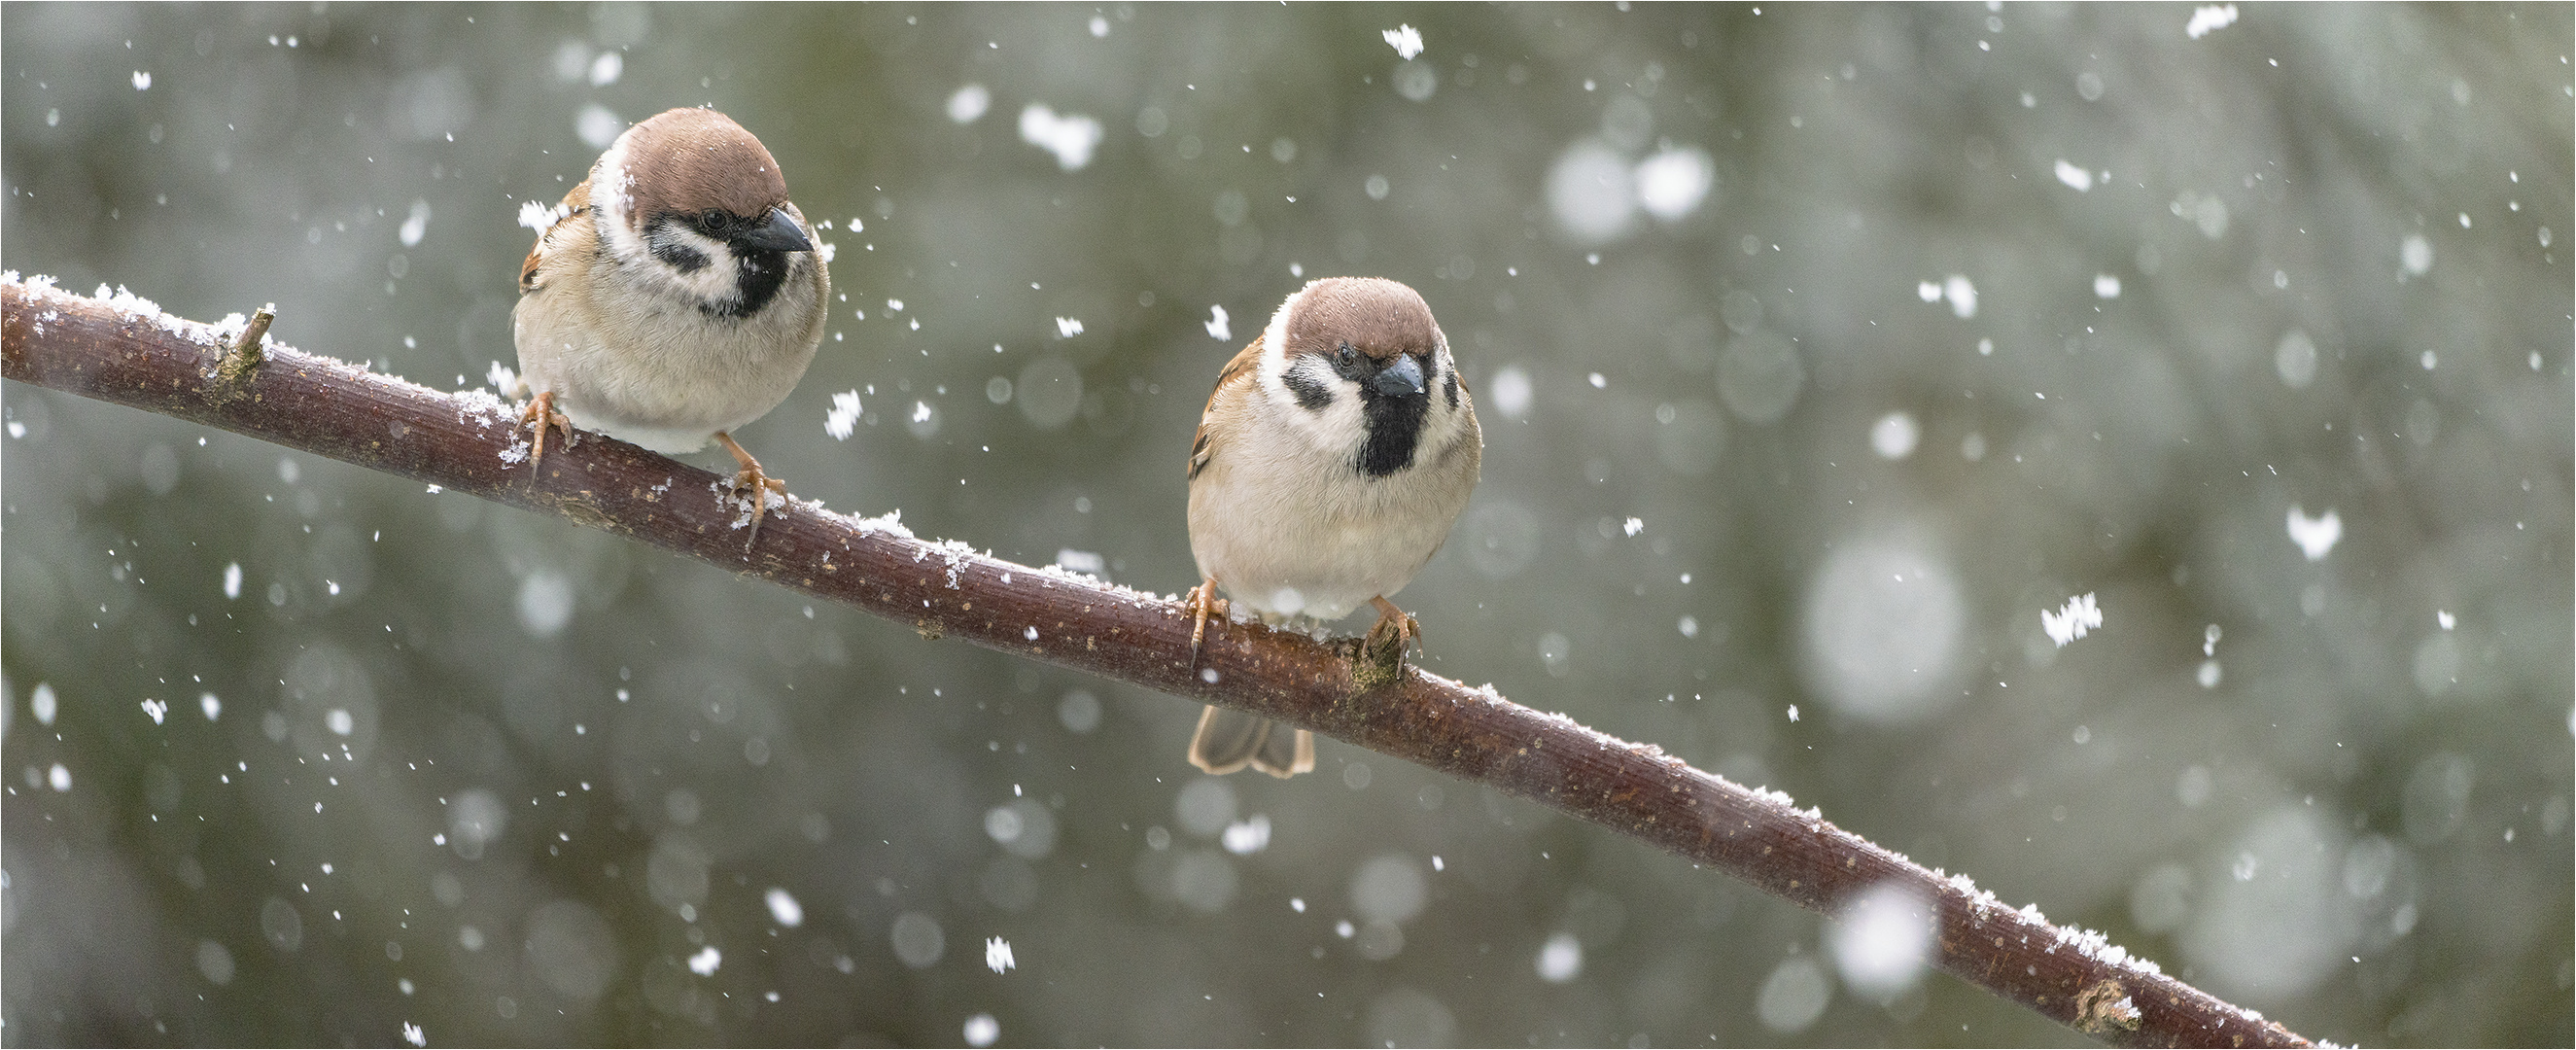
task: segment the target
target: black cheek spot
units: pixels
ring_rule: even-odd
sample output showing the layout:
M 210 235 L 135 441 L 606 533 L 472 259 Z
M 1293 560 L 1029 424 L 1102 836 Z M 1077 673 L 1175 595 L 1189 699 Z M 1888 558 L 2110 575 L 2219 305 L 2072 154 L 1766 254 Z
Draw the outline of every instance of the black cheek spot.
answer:
M 1320 412 L 1332 403 L 1333 395 L 1331 389 L 1322 382 L 1291 368 L 1283 377 L 1283 382 L 1295 397 L 1301 407 L 1312 412 Z
M 1452 370 L 1444 374 L 1443 385 L 1445 400 L 1450 408 L 1455 409 L 1459 406 L 1459 397 L 1456 373 Z
M 661 261 L 684 273 L 694 273 L 705 268 L 709 263 L 708 257 L 703 253 L 685 244 L 672 240 L 656 238 L 651 247 L 654 256 Z

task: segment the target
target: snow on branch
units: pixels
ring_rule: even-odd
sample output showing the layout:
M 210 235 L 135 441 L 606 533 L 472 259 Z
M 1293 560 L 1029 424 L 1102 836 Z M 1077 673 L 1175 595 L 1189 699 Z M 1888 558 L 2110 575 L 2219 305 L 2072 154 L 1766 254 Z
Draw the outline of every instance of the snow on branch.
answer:
M 1213 623 L 1195 674 L 1188 661 L 1190 622 L 1177 601 L 1057 568 L 1033 568 L 995 559 L 962 543 L 919 540 L 892 517 L 859 520 L 795 498 L 748 543 L 742 509 L 713 474 L 599 435 L 547 455 L 533 477 L 515 409 L 486 391 L 441 392 L 271 342 L 238 317 L 216 326 L 173 317 L 127 292 L 84 297 L 14 273 L 0 274 L 0 377 L 176 417 L 596 527 L 912 626 L 927 639 L 944 637 L 1290 723 L 1533 801 L 1725 872 L 1804 908 L 1839 917 L 1890 886 L 1937 913 L 1927 963 L 2113 1045 L 2306 1046 L 2301 1036 L 2172 978 L 2091 931 L 2053 926 L 2034 907 L 2010 908 L 1963 876 L 1932 871 L 1837 827 L 1778 792 L 1744 789 L 1649 746 L 1629 743 L 1413 667 L 1397 681 L 1363 692 L 1354 685 L 1355 641 L 1321 641 L 1252 624 Z

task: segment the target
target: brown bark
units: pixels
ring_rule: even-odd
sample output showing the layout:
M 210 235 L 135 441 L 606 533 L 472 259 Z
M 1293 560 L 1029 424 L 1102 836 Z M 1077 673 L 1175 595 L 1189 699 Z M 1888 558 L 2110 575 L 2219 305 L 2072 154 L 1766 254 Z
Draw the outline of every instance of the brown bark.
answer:
M 205 424 L 600 528 L 908 624 L 927 638 L 947 637 L 1287 722 L 1549 806 L 1730 874 L 1807 909 L 1835 915 L 1866 890 L 1893 883 L 1936 906 L 1935 966 L 2112 1045 L 2306 1046 L 2304 1038 L 2142 964 L 2088 931 L 2063 929 L 1893 854 L 1774 794 L 1753 792 L 1665 755 L 1411 667 L 1385 687 L 1354 688 L 1355 641 L 1321 642 L 1255 625 L 1213 622 L 1194 674 L 1189 664 L 1190 621 L 1178 603 L 1070 574 L 1018 565 L 792 500 L 750 539 L 740 503 L 721 497 L 717 475 L 593 434 L 572 448 L 550 447 L 532 477 L 516 410 L 483 392 L 443 393 L 273 344 L 247 367 L 219 367 L 239 333 L 11 280 L 0 286 L 0 376 Z

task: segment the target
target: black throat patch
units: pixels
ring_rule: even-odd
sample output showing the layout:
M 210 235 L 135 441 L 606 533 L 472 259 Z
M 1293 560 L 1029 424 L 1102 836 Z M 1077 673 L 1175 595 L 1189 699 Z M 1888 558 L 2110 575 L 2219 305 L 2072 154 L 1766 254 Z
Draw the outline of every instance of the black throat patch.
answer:
M 1383 478 L 1411 466 L 1425 425 L 1430 398 L 1420 394 L 1393 397 L 1377 394 L 1373 388 L 1363 384 L 1361 391 L 1361 406 L 1366 435 L 1357 455 L 1357 466 L 1367 477 Z
M 737 263 L 736 293 L 732 297 L 701 303 L 700 310 L 712 317 L 739 318 L 756 314 L 777 296 L 787 275 L 788 261 L 785 252 L 775 249 L 752 248 L 737 244 L 730 246 Z

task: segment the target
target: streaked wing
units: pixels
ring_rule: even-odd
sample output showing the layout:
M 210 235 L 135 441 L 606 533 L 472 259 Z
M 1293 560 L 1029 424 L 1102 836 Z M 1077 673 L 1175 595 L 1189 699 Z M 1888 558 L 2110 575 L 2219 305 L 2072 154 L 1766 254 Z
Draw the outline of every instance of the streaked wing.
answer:
M 572 188 L 559 203 L 565 214 L 540 233 L 523 263 L 518 286 L 523 294 L 535 288 L 537 274 L 546 251 L 548 238 L 565 222 L 587 210 L 589 202 L 589 187 L 586 179 Z
M 1194 480 L 1213 456 L 1208 424 L 1214 416 L 1219 400 L 1226 395 L 1229 386 L 1255 383 L 1262 342 L 1257 338 L 1231 359 L 1220 372 L 1213 391 L 1194 436 L 1187 474 L 1188 479 Z

